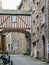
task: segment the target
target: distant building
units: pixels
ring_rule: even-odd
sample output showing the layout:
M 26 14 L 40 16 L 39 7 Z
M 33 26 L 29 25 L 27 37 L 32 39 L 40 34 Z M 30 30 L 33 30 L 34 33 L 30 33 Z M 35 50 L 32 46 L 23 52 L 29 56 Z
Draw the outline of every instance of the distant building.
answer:
M 2 0 L 0 0 L 0 9 L 2 9 Z
M 30 10 L 29 6 L 30 8 L 30 1 L 28 0 L 22 0 L 19 6 L 18 5 L 18 9 L 24 10 L 28 10 L 26 11 Z

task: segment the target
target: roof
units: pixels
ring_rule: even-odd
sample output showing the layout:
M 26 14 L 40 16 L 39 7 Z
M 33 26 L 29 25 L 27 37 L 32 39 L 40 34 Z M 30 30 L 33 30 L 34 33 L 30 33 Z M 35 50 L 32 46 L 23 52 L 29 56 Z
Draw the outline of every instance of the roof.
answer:
M 8 14 L 15 15 L 13 14 L 20 15 L 30 15 L 30 12 L 25 10 L 14 10 L 6 9 L 8 10 L 4 9 L 0 9 L 0 14 Z

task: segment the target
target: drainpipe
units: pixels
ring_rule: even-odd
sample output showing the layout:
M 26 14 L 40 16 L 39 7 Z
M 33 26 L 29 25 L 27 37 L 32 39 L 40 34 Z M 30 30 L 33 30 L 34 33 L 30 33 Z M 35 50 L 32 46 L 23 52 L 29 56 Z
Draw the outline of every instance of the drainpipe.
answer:
M 46 33 L 45 31 L 46 37 L 45 36 L 46 40 L 46 59 L 48 63 L 48 0 L 46 0 L 46 15 L 45 19 L 46 23 L 45 21 L 46 25 L 45 23 L 46 31 Z
M 31 58 L 33 56 L 32 49 L 33 49 L 32 38 L 32 11 L 33 13 L 32 8 L 32 0 L 30 0 L 30 12 L 31 16 L 30 19 L 31 31 L 30 30 L 31 36 Z

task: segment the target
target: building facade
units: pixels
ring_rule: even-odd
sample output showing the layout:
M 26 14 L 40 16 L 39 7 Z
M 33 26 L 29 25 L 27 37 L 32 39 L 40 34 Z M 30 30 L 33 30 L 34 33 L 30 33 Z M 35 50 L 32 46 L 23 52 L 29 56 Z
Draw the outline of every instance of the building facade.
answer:
M 46 5 L 45 7 L 46 3 L 45 5 L 45 0 L 32 0 L 32 56 L 42 58 L 44 58 L 45 60 L 46 56 L 46 49 L 45 36 L 45 9 Z M 30 11 L 30 2 L 29 4 L 30 0 L 22 0 L 22 1 L 19 7 L 18 8 L 18 9 Z
M 46 56 L 46 50 L 45 37 L 45 0 L 33 0 L 33 24 L 32 22 L 33 30 L 33 42 L 32 40 L 33 44 L 33 50 L 35 50 L 33 55 L 35 56 L 33 57 L 37 57 L 44 58 L 45 60 Z
M 46 59 L 47 57 L 46 49 L 45 36 L 45 12 L 46 14 L 45 10 L 46 4 L 45 5 L 46 1 L 44 0 L 32 0 L 32 56 L 35 57 Z M 14 33 L 16 32 L 12 33 L 11 32 L 5 37 L 4 34 L 2 38 L 5 38 L 4 41 L 6 42 L 6 46 L 5 47 L 7 50 L 15 53 L 16 51 L 16 53 L 20 53 L 24 54 L 25 53 L 29 50 L 30 42 L 29 40 L 31 39 L 26 38 L 25 34 L 21 33 Z M 30 0 L 22 0 L 19 7 L 18 6 L 19 11 L 21 8 L 21 10 L 25 10 L 30 11 Z M 1 2 L 0 7 L 1 9 L 2 7 L 2 1 L 0 0 L 0 4 Z M 1 45 L 0 47 L 1 49 Z M 1 38 L 0 37 L 0 39 L 1 39 Z M 6 39 L 6 40 L 5 41 L 5 39 Z M 1 43 L 1 42 L 0 41 L 0 43 Z M 24 45 L 24 43 L 25 43 L 25 44 Z M 29 44 L 29 45 L 28 46 L 28 44 Z
M 4 33 L 1 35 L 0 36 L 0 49 L 1 53 L 3 51 L 10 51 L 12 53 L 17 53 L 26 54 L 28 52 L 29 46 L 28 47 L 29 43 L 29 39 L 25 37 L 27 36 L 23 33 L 19 32 L 12 32 L 6 33 L 8 32 Z M 0 0 L 0 9 L 2 9 L 2 0 Z M 5 22 L 5 24 L 6 24 L 6 23 Z

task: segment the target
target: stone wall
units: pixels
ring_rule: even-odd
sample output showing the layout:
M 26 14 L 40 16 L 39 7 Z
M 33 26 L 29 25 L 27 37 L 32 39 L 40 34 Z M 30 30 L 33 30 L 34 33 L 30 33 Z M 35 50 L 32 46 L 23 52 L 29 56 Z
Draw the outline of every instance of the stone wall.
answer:
M 32 18 L 32 42 L 33 44 L 32 44 L 32 48 L 33 49 L 32 52 L 33 54 L 32 55 L 34 55 L 35 54 L 36 56 L 35 57 L 39 56 L 38 57 L 45 58 L 45 57 L 43 57 L 45 55 L 45 49 L 46 47 L 45 47 L 45 0 L 32 0 L 32 10 L 33 10 L 33 12 L 32 15 L 34 15 L 32 16 L 33 18 Z M 21 10 L 30 10 L 29 6 L 30 4 L 28 3 L 29 2 L 29 0 L 25 0 L 25 2 L 23 3 L 22 7 L 20 8 Z M 36 47 L 36 52 L 34 52 L 35 48 L 34 47 Z M 44 36 L 44 39 L 42 38 Z M 44 42 L 43 41 L 44 41 Z M 36 53 L 36 54 L 35 53 Z

